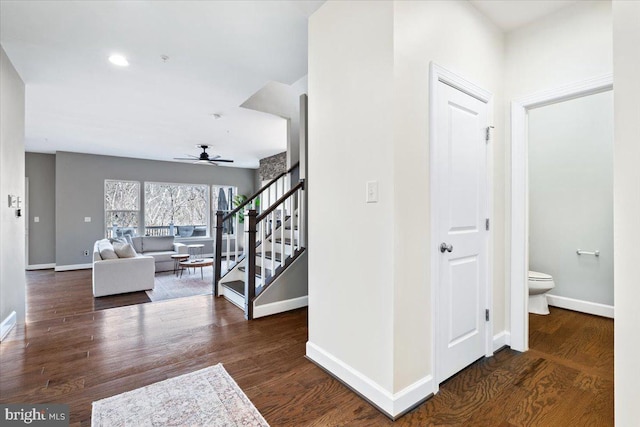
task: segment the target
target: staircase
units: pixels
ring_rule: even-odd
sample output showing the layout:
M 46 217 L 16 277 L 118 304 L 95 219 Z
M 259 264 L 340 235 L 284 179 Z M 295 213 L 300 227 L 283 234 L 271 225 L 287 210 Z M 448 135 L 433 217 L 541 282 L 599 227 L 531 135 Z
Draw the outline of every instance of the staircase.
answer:
M 244 311 L 247 320 L 289 310 L 307 305 L 307 281 L 304 225 L 305 221 L 304 214 L 306 205 L 304 180 L 299 180 L 295 185 L 291 185 L 298 165 L 294 165 L 291 169 L 275 178 L 230 213 L 216 212 L 215 265 L 214 291 L 217 296 L 223 296 Z

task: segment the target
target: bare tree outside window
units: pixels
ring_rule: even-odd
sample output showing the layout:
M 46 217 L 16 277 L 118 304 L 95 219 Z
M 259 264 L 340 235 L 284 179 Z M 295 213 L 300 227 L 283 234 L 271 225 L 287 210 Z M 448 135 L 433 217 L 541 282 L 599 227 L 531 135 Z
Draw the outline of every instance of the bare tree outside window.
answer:
M 209 185 L 187 184 L 152 183 L 145 183 L 145 235 L 173 235 L 181 237 L 189 237 L 208 236 L 209 202 Z
M 110 237 L 120 237 L 125 234 L 136 235 L 139 223 L 140 197 L 140 183 L 136 181 L 110 180 L 105 180 L 105 190 L 104 194 L 105 204 L 105 236 Z

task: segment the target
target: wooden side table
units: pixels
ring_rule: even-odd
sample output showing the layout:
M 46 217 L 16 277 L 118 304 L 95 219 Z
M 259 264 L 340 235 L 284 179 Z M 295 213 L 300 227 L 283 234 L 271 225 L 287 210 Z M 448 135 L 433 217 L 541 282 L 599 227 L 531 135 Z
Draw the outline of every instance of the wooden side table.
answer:
M 176 276 L 178 275 L 178 271 L 181 271 L 181 268 L 180 263 L 189 259 L 190 255 L 188 254 L 173 254 L 175 255 L 171 255 L 171 257 L 174 261 L 174 267 L 173 271 Z
M 193 260 L 189 260 L 181 261 L 179 264 L 181 268 L 180 273 L 180 277 L 182 277 L 182 271 L 186 268 L 197 268 L 197 267 L 201 268 L 201 277 L 203 280 L 203 267 L 213 266 L 214 258 L 205 258 L 203 259 Z

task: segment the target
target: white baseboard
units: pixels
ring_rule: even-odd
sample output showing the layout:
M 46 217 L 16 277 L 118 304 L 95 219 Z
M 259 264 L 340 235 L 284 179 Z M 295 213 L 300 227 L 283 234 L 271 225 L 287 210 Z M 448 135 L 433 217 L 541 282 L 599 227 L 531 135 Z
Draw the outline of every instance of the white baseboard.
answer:
M 65 265 L 59 266 L 55 266 L 55 271 L 67 271 L 72 270 L 91 269 L 92 267 L 92 263 L 88 263 L 88 264 Z
M 253 313 L 253 317 L 256 318 L 268 316 L 274 314 L 308 306 L 308 296 L 304 296 L 297 298 L 286 300 L 260 305 L 254 305 Z
M 493 336 L 493 350 L 494 352 L 501 348 L 505 346 L 510 346 L 510 333 L 507 331 L 503 331 Z
M 549 305 L 561 308 L 585 313 L 610 318 L 614 318 L 614 306 L 597 303 L 581 300 L 547 294 L 547 301 Z
M 28 265 L 26 268 L 27 271 L 40 270 L 49 269 L 53 269 L 57 266 L 56 265 L 55 263 L 52 263 L 48 264 L 42 264 Z
M 306 349 L 306 357 L 324 369 L 392 419 L 394 419 L 408 411 L 428 398 L 434 393 L 434 382 L 432 376 L 428 375 L 402 390 L 393 394 L 366 376 L 330 354 L 311 342 L 307 342 Z
M 16 312 L 12 311 L 2 322 L 0 325 L 0 342 L 4 340 L 13 327 L 15 327 L 17 319 Z

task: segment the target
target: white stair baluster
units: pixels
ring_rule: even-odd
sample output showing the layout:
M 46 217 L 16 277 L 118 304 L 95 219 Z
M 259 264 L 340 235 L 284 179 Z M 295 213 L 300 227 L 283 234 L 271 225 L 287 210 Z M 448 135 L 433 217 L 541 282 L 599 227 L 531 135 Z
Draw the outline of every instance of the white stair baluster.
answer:
M 227 230 L 226 237 L 226 262 L 225 260 L 226 267 L 226 271 L 228 272 L 230 268 L 230 235 L 229 230 Z M 228 221 L 231 222 L 234 220 L 230 218 Z
M 298 241 L 301 248 L 308 244 L 304 240 L 305 233 L 304 226 L 304 211 L 306 207 L 304 201 L 304 190 L 298 190 Z
M 276 257 L 275 242 L 275 230 L 274 226 L 275 222 L 275 211 L 274 211 L 269 215 L 271 226 L 271 265 L 272 275 L 275 270 L 275 261 Z
M 234 223 L 233 225 L 234 247 L 234 265 L 238 263 L 238 259 L 239 254 L 238 249 L 239 244 L 238 233 L 239 218 L 237 214 L 233 219 Z
M 260 257 L 261 283 L 264 287 L 266 277 L 265 272 L 265 250 L 266 224 L 264 219 L 262 222 L 257 225 L 260 227 Z
M 281 206 L 281 213 L 280 217 L 281 217 L 280 229 L 281 249 L 280 265 L 281 267 L 284 263 L 285 259 L 285 234 L 284 232 L 286 227 L 284 225 L 284 221 L 283 214 L 285 204 L 284 202 Z
M 298 192 L 296 192 L 289 197 L 289 228 L 291 231 L 291 242 L 292 242 L 296 241 L 294 239 L 296 235 L 295 232 L 296 228 L 293 223 L 293 216 L 296 212 L 293 206 L 293 200 L 294 196 L 297 196 Z

